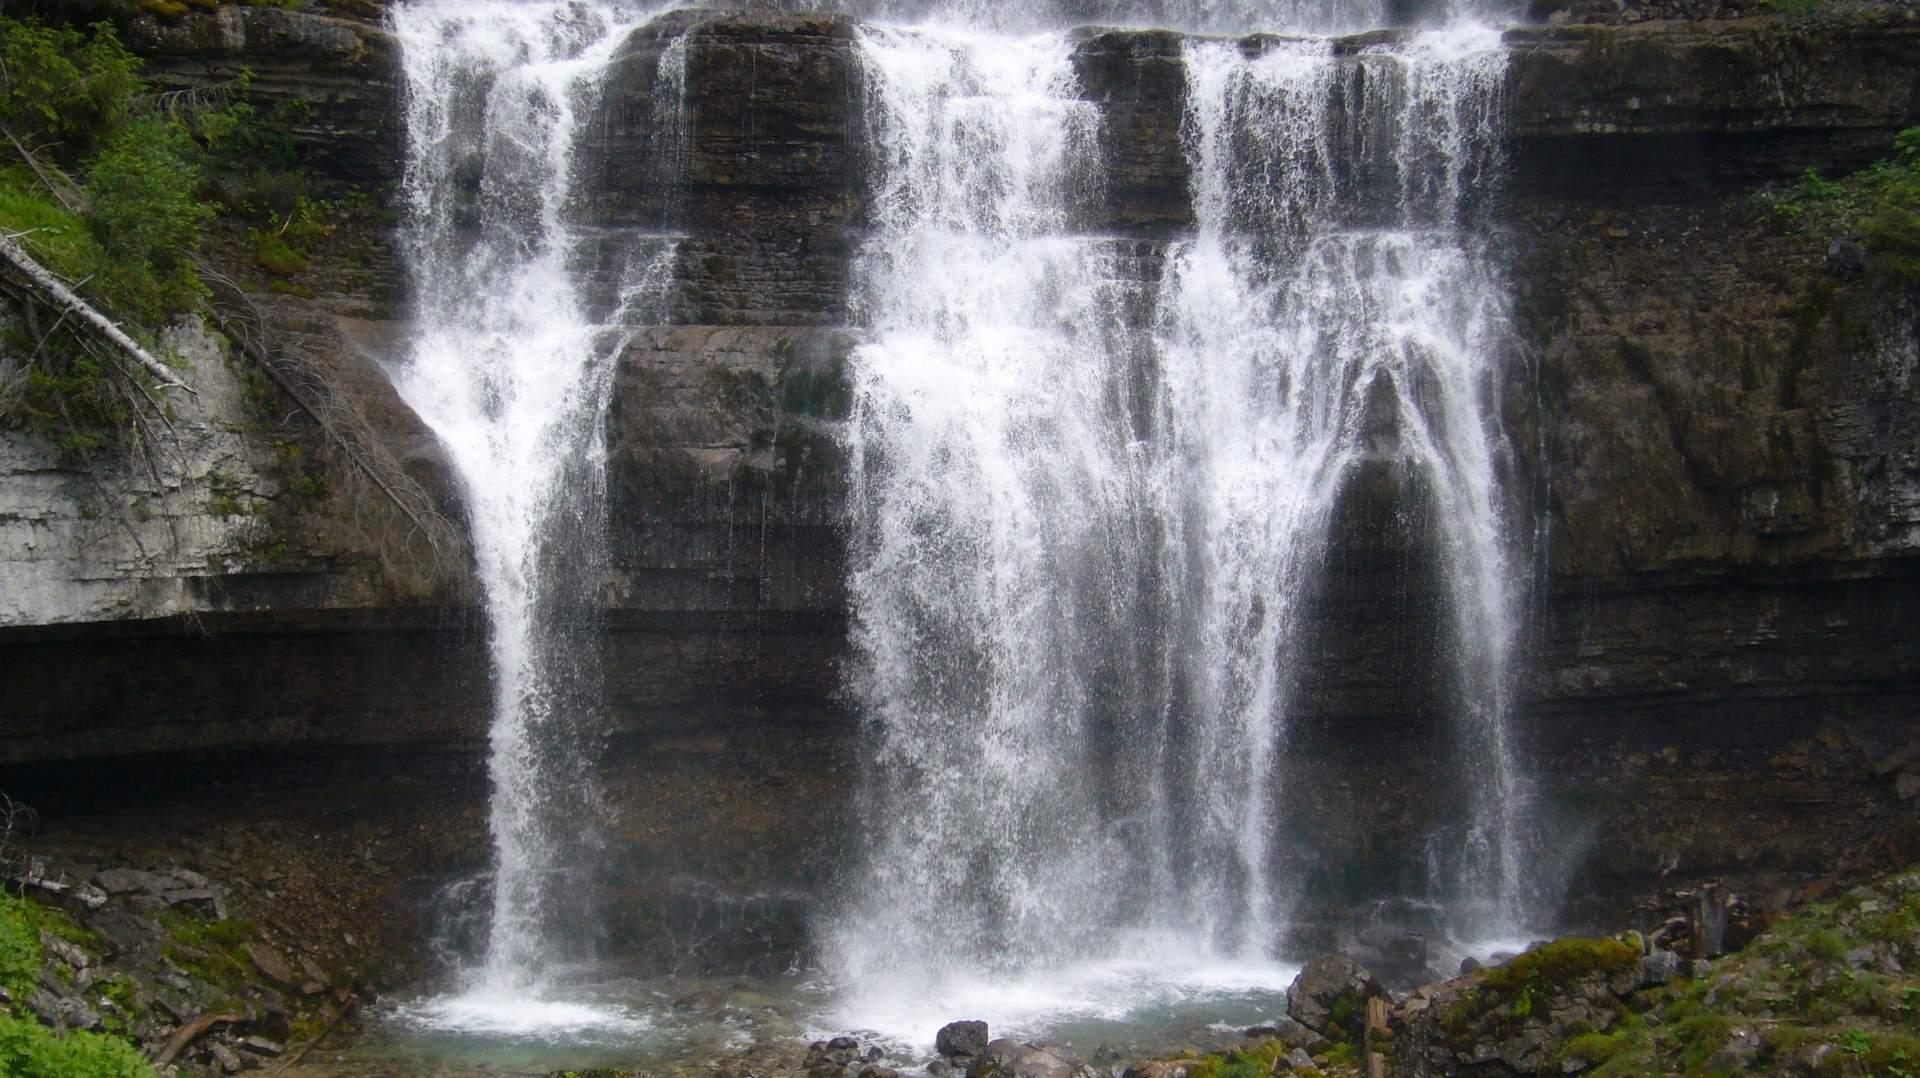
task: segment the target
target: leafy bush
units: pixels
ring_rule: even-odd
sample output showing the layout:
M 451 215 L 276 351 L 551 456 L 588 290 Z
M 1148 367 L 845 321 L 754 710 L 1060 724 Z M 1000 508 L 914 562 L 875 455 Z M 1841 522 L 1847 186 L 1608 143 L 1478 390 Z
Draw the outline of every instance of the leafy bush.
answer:
M 0 16 L 0 228 L 15 235 L 29 254 L 137 337 L 199 306 L 206 294 L 195 261 L 217 203 L 277 229 L 276 273 L 305 268 L 296 244 L 318 234 L 289 130 L 305 105 L 284 106 L 263 122 L 243 99 L 247 78 L 211 90 L 153 96 L 139 79 L 139 65 L 105 21 L 84 29 Z M 73 320 L 26 302 L 19 318 L 0 319 L 0 350 L 26 360 L 26 370 L 7 372 L 0 407 L 47 428 L 67 451 L 84 455 L 139 421 L 140 393 L 127 383 L 135 375 Z
M 13 998 L 23 998 L 37 982 L 42 960 L 37 909 L 30 901 L 0 892 L 0 986 Z
M 0 1073 L 18 1078 L 154 1078 L 156 1073 L 140 1052 L 131 1045 L 108 1035 L 80 1032 L 59 1035 L 32 1020 L 0 1015 Z
M 1785 223 L 1859 235 L 1881 271 L 1906 282 L 1920 281 L 1920 126 L 1902 131 L 1895 139 L 1893 156 L 1841 179 L 1827 179 L 1810 170 L 1794 187 L 1770 199 L 1773 212 Z
M 141 86 L 137 77 L 139 61 L 122 46 L 110 23 L 96 23 L 89 31 L 0 18 L 0 121 L 12 137 L 56 144 L 58 157 L 70 161 L 79 159 L 105 134 L 125 119 Z

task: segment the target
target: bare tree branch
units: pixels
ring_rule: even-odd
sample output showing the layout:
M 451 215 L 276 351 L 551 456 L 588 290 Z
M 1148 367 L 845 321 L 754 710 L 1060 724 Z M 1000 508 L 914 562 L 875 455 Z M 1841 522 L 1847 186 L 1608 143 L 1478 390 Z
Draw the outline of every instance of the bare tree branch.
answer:
M 0 257 L 10 263 L 59 309 L 78 316 L 109 341 L 139 363 L 158 379 L 162 388 L 178 388 L 192 394 L 196 391 L 179 380 L 176 373 L 155 357 L 104 314 L 85 301 L 56 276 L 31 257 L 12 235 L 0 234 Z

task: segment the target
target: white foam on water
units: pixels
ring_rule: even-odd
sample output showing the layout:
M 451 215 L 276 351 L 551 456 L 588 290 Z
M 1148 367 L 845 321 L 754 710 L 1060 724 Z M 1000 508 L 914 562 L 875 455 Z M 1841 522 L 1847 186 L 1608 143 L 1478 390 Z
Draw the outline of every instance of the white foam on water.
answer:
M 400 1006 L 391 1012 L 396 1022 L 405 1027 L 424 1032 L 454 1032 L 473 1036 L 563 1042 L 570 1044 L 621 1043 L 639 1038 L 655 1027 L 647 1016 L 620 1006 L 551 998 L 537 999 L 521 994 L 482 989 L 464 994 L 439 997 Z
M 1008 976 L 957 974 L 931 987 L 915 977 L 891 984 L 884 976 L 854 987 L 814 1020 L 816 1037 L 857 1029 L 910 1054 L 930 1052 L 939 1027 L 961 1018 L 987 1021 L 992 1036 L 1036 1041 L 1080 1034 L 1119 1039 L 1132 1027 L 1160 1027 L 1172 1022 L 1187 1028 L 1242 1028 L 1260 1018 L 1271 1018 L 1284 1010 L 1284 991 L 1298 973 L 1297 965 L 1197 958 L 1192 954 L 1145 951 L 1134 957 L 1075 963 Z

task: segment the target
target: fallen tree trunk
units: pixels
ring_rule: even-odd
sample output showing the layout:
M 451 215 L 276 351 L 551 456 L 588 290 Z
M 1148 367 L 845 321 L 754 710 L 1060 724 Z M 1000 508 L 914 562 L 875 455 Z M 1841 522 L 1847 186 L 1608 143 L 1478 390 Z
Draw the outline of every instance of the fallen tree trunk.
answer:
M 0 256 L 26 277 L 29 283 L 62 310 L 77 316 L 90 325 L 110 342 L 133 358 L 157 378 L 163 388 L 179 388 L 191 394 L 195 391 L 179 379 L 176 373 L 155 357 L 104 314 L 89 304 L 52 273 L 32 258 L 13 236 L 0 233 Z

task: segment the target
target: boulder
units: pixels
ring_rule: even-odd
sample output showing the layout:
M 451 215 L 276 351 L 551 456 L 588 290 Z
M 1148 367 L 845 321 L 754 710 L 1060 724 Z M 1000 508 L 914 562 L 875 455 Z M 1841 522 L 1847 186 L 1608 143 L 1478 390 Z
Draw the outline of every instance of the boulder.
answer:
M 156 895 L 183 889 L 185 883 L 172 875 L 127 868 L 101 870 L 95 877 L 96 882 L 110 894 L 115 895 L 134 893 Z
M 962 1020 L 947 1024 L 937 1032 L 935 1042 L 936 1051 L 942 1056 L 953 1056 L 960 1055 L 973 1056 L 981 1054 L 990 1043 L 989 1028 L 985 1021 L 975 1020 Z
M 1003 1038 L 991 1041 L 968 1069 L 969 1078 L 1092 1078 L 1094 1072 L 1066 1045 L 1030 1045 Z
M 1301 1048 L 1311 1051 L 1315 1046 L 1325 1043 L 1325 1036 L 1310 1029 L 1290 1016 L 1283 1015 L 1272 1023 L 1273 1035 L 1290 1049 Z
M 244 951 L 260 973 L 277 987 L 285 989 L 295 989 L 301 984 L 300 980 L 285 958 L 275 949 L 258 941 L 248 941 L 242 945 Z
M 1645 987 L 1666 984 L 1682 975 L 1683 959 L 1676 953 L 1666 950 L 1655 950 L 1642 957 L 1640 969 L 1640 986 Z
M 1287 990 L 1287 1014 L 1309 1030 L 1330 1035 L 1338 1028 L 1346 1040 L 1359 1041 L 1364 1023 L 1366 1000 L 1377 997 L 1391 1001 L 1390 994 L 1373 975 L 1354 961 L 1343 956 L 1326 956 L 1309 961 Z

